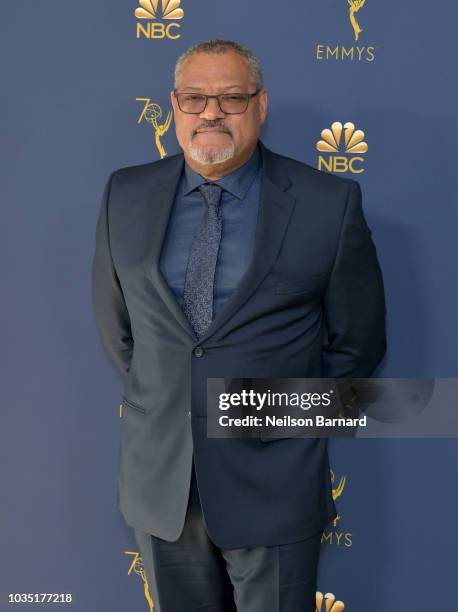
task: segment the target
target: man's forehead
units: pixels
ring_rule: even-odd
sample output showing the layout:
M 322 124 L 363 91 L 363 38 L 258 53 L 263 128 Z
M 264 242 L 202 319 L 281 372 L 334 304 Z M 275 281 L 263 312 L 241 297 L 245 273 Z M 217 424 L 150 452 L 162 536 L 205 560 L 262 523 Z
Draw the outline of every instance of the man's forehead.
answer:
M 215 54 L 213 55 L 200 53 L 190 56 L 183 64 L 179 78 L 181 86 L 186 85 L 197 89 L 201 89 L 210 85 L 216 88 L 246 87 L 247 82 L 251 81 L 251 76 L 249 68 L 243 59 L 234 54 Z

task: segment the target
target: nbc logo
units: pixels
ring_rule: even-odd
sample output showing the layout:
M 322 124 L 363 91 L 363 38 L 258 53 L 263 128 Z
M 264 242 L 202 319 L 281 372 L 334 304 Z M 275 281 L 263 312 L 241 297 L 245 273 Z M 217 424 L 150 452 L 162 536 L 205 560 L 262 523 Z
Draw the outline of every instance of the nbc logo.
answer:
M 321 139 L 317 141 L 316 148 L 319 152 L 329 154 L 325 156 L 321 155 L 318 156 L 318 169 L 324 169 L 329 172 L 343 172 L 362 173 L 365 169 L 360 165 L 364 162 L 364 158 L 360 155 L 368 152 L 368 146 L 365 140 L 365 133 L 359 129 L 355 129 L 354 123 L 348 122 L 343 125 L 339 122 L 335 122 L 331 125 L 331 129 L 325 128 L 321 133 Z M 336 153 L 342 153 L 339 155 L 333 155 Z
M 335 595 L 331 593 L 327 593 L 323 596 L 322 592 L 316 592 L 316 612 L 341 612 L 345 609 L 345 604 L 341 601 L 336 601 Z
M 142 21 L 137 22 L 136 34 L 136 38 L 161 39 L 163 38 L 176 39 L 181 35 L 176 31 L 181 27 L 175 20 L 181 20 L 184 15 L 184 11 L 180 6 L 181 0 L 139 0 L 139 6 L 135 11 L 135 17 Z M 163 24 L 162 20 L 167 22 Z

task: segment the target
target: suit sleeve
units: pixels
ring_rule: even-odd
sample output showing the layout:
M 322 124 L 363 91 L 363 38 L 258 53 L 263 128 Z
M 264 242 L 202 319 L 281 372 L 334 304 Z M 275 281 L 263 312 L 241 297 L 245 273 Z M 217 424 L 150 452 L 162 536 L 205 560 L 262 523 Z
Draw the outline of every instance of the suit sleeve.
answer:
M 324 298 L 324 313 L 327 335 L 327 340 L 323 348 L 323 376 L 332 378 L 343 377 L 370 377 L 385 354 L 386 347 L 385 324 L 385 303 L 383 281 L 373 241 L 363 213 L 361 199 L 361 189 L 359 183 L 352 181 L 349 192 L 335 260 Z
M 111 173 L 104 190 L 96 228 L 95 251 L 92 263 L 92 297 L 96 323 L 104 346 L 115 365 L 122 375 L 126 377 L 130 367 L 133 348 L 130 319 L 120 284 L 114 267 L 110 249 L 108 211 L 111 187 L 114 173 Z

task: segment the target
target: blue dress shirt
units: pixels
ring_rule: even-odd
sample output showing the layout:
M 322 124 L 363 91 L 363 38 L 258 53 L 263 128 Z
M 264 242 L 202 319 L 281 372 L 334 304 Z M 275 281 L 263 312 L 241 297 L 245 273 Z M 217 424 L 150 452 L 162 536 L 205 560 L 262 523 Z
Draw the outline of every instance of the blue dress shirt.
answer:
M 251 157 L 239 168 L 215 182 L 223 188 L 220 204 L 223 219 L 222 236 L 215 271 L 213 313 L 213 319 L 220 308 L 236 287 L 251 261 L 258 216 L 262 167 L 261 156 L 258 145 Z M 197 189 L 201 184 L 208 181 L 189 166 L 185 160 L 168 225 L 159 263 L 161 272 L 174 293 L 179 305 L 183 306 L 183 295 L 187 264 L 195 232 L 202 223 L 206 207 L 203 197 Z

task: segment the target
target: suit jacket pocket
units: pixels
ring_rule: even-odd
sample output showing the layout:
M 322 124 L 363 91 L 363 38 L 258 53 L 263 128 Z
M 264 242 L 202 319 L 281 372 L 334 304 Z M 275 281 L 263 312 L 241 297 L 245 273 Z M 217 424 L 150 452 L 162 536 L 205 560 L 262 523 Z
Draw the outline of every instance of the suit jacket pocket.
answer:
M 146 413 L 146 412 L 145 408 L 129 400 L 125 397 L 123 397 L 122 403 L 123 407 L 124 405 L 137 411 L 137 412 Z
M 323 276 L 322 274 L 314 274 L 298 279 L 284 280 L 276 283 L 275 288 L 275 294 L 281 294 L 298 293 L 314 291 L 321 287 Z

